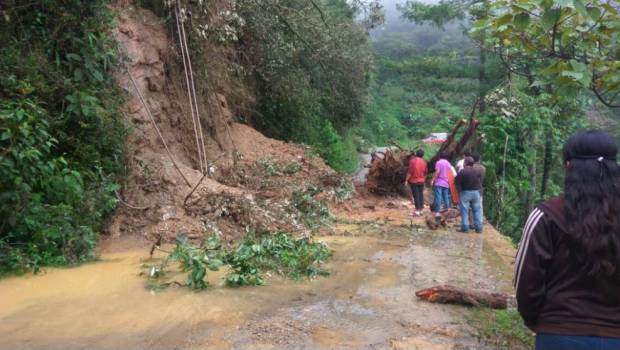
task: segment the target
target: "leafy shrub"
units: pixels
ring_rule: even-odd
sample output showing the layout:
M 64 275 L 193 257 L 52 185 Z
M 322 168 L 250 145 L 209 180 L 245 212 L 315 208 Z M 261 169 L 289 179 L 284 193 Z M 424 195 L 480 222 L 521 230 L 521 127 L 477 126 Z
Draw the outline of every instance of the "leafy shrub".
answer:
M 207 270 L 218 271 L 223 264 L 219 252 L 221 248 L 219 241 L 212 236 L 207 247 L 200 248 L 191 245 L 185 235 L 179 235 L 177 238 L 177 243 L 174 250 L 167 259 L 179 262 L 180 270 L 188 273 L 186 285 L 192 289 L 200 290 L 208 288 L 207 277 Z
M 306 277 L 311 277 L 330 274 L 327 270 L 323 269 L 320 265 L 331 257 L 332 253 L 324 243 L 314 241 L 308 237 L 294 239 L 284 232 L 278 232 L 274 234 L 266 232 L 258 237 L 251 231 L 248 235 L 231 250 L 227 250 L 221 246 L 218 237 L 214 235 L 209 238 L 205 247 L 197 247 L 189 243 L 185 235 L 178 236 L 176 247 L 159 266 L 151 266 L 149 276 L 153 278 L 158 278 L 165 274 L 165 270 L 171 261 L 178 261 L 181 271 L 189 273 L 185 285 L 192 289 L 200 290 L 208 288 L 207 277 L 207 270 L 217 271 L 221 266 L 226 265 L 230 267 L 230 271 L 226 278 L 226 283 L 230 286 L 261 285 L 265 283 L 263 273 L 271 271 L 296 280 Z
M 115 60 L 114 40 L 109 35 L 113 17 L 106 1 L 48 0 L 25 4 L 18 0 L 9 0 L 0 22 L 3 30 L 0 34 L 0 115 L 0 231 L 0 273 L 30 269 L 36 270 L 42 265 L 75 263 L 92 258 L 98 234 L 106 218 L 116 206 L 117 177 L 122 169 L 122 154 L 125 129 L 117 109 L 122 102 L 108 72 Z
M 252 119 L 255 126 L 268 136 L 314 146 L 331 167 L 340 172 L 353 172 L 356 167 L 356 155 L 352 140 L 348 135 L 349 129 L 359 123 L 366 105 L 369 81 L 368 75 L 372 62 L 366 29 L 356 19 L 363 9 L 345 1 L 324 1 L 314 4 L 301 0 L 271 2 L 237 1 L 239 14 L 246 22 L 240 37 L 248 51 L 248 69 L 256 74 L 257 112 Z M 318 5 L 323 11 L 316 11 Z
M 314 242 L 308 237 L 295 240 L 282 231 L 274 235 L 270 234 L 257 238 L 253 235 L 248 236 L 240 242 L 236 249 L 226 255 L 225 261 L 231 266 L 232 271 L 227 277 L 227 283 L 234 286 L 245 285 L 263 285 L 264 281 L 261 275 L 261 271 L 274 271 L 280 274 L 296 280 L 305 277 L 314 277 L 318 275 L 327 275 L 328 271 L 320 267 L 320 264 L 328 260 L 332 253 L 325 244 Z
M 317 151 L 326 162 L 329 165 L 335 170 L 342 173 L 351 173 L 357 169 L 358 162 L 357 157 L 357 152 L 352 137 L 348 135 L 344 137 L 338 134 L 329 121 L 325 121 L 322 128 L 315 130 L 311 145 L 315 147 Z

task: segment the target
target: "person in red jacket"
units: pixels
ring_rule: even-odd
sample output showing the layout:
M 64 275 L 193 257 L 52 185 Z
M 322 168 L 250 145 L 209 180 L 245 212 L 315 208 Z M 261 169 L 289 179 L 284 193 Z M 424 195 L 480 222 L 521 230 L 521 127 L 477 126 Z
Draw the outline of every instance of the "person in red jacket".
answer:
M 424 153 L 423 149 L 418 149 L 415 153 L 415 155 L 411 157 L 405 181 L 405 186 L 410 186 L 414 200 L 415 210 L 413 215 L 417 216 L 421 215 L 424 207 L 424 197 L 423 195 L 425 179 L 428 171 L 427 162 L 423 159 Z
M 571 136 L 562 149 L 565 168 L 564 194 L 543 203 L 533 210 L 525 225 L 516 258 L 514 281 L 519 311 L 526 325 L 536 333 L 536 350 L 620 349 L 620 168 L 616 162 L 617 146 L 612 136 L 600 131 L 584 131 Z

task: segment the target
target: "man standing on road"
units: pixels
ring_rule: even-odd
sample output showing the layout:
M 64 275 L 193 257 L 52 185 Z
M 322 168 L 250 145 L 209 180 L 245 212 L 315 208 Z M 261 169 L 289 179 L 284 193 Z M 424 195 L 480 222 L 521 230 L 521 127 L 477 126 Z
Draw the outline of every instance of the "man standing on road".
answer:
M 415 216 L 421 215 L 424 207 L 424 197 L 423 195 L 425 179 L 428 171 L 427 162 L 423 159 L 424 153 L 423 149 L 418 149 L 410 160 L 408 170 L 405 181 L 405 186 L 410 186 L 414 200 L 415 210 L 413 214 Z
M 469 231 L 469 210 L 471 206 L 473 212 L 475 229 L 477 233 L 482 233 L 483 226 L 482 219 L 482 213 L 480 192 L 481 186 L 481 178 L 478 171 L 473 167 L 474 161 L 472 157 L 467 157 L 465 160 L 465 167 L 457 176 L 455 180 L 457 186 L 460 190 L 460 195 L 461 232 L 466 233 Z
M 483 204 L 482 206 L 483 200 L 483 185 L 486 173 L 486 169 L 484 165 L 481 164 L 481 157 L 479 153 L 475 152 L 474 151 L 471 155 L 474 161 L 473 169 L 479 174 L 480 178 L 480 200 L 482 208 L 481 211 L 483 214 Z
M 481 179 L 481 183 L 483 183 L 486 173 L 486 168 L 481 163 L 481 157 L 479 153 L 475 152 L 474 151 L 471 155 L 471 156 L 474 162 L 473 167 L 479 174 Z

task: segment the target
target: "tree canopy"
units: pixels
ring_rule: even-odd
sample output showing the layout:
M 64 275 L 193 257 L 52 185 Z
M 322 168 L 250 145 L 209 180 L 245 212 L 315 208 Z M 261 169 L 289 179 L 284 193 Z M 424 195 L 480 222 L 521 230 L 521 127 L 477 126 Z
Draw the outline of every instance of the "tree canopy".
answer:
M 612 1 L 591 0 L 587 2 L 580 0 L 518 0 L 514 1 L 500 0 L 493 3 L 494 14 L 487 20 L 481 20 L 475 23 L 472 33 L 484 30 L 490 34 L 485 45 L 500 56 L 512 73 L 533 76 L 532 86 L 551 85 L 554 89 L 554 95 L 559 98 L 573 98 L 581 89 L 589 89 L 608 107 L 620 107 L 620 19 L 618 15 L 618 4 Z

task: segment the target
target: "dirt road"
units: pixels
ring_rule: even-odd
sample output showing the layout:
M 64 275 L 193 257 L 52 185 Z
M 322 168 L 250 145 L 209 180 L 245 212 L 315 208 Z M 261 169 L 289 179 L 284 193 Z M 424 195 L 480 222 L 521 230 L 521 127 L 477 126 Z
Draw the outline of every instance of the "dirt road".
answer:
M 118 249 L 129 243 L 115 242 L 101 252 L 101 261 L 70 269 L 48 269 L 43 275 L 11 278 L 0 281 L 0 349 L 339 349 L 481 349 L 493 347 L 478 342 L 476 329 L 470 321 L 471 308 L 431 304 L 415 299 L 414 291 L 433 285 L 446 283 L 469 288 L 510 292 L 509 284 L 513 247 L 491 227 L 482 235 L 457 233 L 453 228 L 429 232 L 420 220 L 412 221 L 407 217 L 407 203 L 401 200 L 386 200 L 369 209 L 352 211 L 357 215 L 341 215 L 334 233 L 317 237 L 328 243 L 336 253 L 330 265 L 332 276 L 304 282 L 287 281 L 273 276 L 267 286 L 232 289 L 221 285 L 222 274 L 211 274 L 209 278 L 213 286 L 211 290 L 195 293 L 182 288 L 171 288 L 157 293 L 145 289 L 145 279 L 137 274 L 148 257 L 147 248 Z

